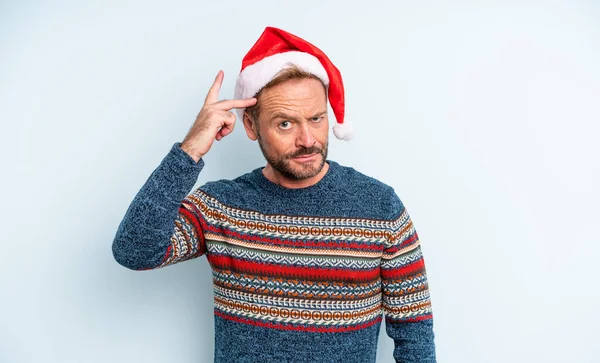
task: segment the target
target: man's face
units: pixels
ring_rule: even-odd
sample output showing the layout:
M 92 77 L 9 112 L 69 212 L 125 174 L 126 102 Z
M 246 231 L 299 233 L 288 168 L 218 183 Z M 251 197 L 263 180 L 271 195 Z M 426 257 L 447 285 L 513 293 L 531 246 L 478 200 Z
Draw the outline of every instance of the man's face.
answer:
M 320 81 L 315 79 L 301 79 L 288 81 L 263 91 L 259 96 L 260 112 L 256 127 L 256 137 L 265 158 L 271 166 L 285 177 L 294 180 L 300 180 L 310 178 L 318 174 L 322 169 L 327 158 L 328 134 L 327 100 L 324 87 Z

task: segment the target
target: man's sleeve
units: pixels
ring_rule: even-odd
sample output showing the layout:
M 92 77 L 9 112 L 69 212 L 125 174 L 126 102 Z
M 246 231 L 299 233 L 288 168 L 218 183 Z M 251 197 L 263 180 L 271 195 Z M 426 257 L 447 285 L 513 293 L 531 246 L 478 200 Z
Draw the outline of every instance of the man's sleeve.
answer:
M 433 318 L 429 291 L 424 260 L 418 235 L 409 214 L 398 196 L 392 191 L 392 209 L 394 218 L 390 225 L 382 258 L 381 270 L 383 297 L 383 306 L 385 318 L 386 332 L 394 341 L 395 347 L 393 354 L 396 361 L 405 363 L 412 362 L 436 362 L 433 326 Z
M 202 159 L 197 163 L 180 148 L 180 143 L 176 142 L 157 168 L 153 172 L 134 198 L 118 228 L 112 246 L 114 258 L 119 264 L 133 270 L 145 270 L 159 268 L 203 255 L 206 251 L 201 225 L 202 216 L 195 203 L 187 195 L 193 187 L 205 163 Z

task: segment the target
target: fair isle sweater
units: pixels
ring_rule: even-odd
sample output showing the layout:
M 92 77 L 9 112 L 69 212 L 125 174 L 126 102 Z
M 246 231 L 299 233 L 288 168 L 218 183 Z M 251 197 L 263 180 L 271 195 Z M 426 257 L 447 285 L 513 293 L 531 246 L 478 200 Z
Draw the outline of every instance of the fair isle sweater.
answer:
M 353 169 L 328 160 L 329 170 L 319 182 L 306 188 L 290 189 L 271 182 L 258 168 L 235 179 L 209 182 L 191 192 L 204 165 L 203 159 L 197 163 L 181 149 L 178 141 L 147 180 L 130 205 L 118 229 L 112 246 L 115 259 L 122 265 L 133 270 L 156 269 L 205 255 L 212 269 L 215 333 L 214 363 L 244 362 L 351 362 L 366 363 L 375 362 L 380 326 L 384 316 L 386 332 L 395 342 L 393 356 L 396 362 L 436 362 L 432 312 L 424 261 L 417 232 L 405 207 L 392 188 Z

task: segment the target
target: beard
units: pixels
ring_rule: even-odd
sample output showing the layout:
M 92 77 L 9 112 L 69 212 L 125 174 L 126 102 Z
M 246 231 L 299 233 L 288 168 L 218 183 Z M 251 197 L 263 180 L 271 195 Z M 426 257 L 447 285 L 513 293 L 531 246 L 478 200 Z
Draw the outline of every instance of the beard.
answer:
M 270 152 L 266 149 L 260 136 L 258 133 L 258 142 L 264 157 L 271 166 L 286 178 L 294 180 L 301 180 L 313 177 L 320 173 L 326 161 L 328 150 L 327 142 L 322 148 L 314 146 L 307 148 L 302 146 L 300 149 L 290 153 L 281 155 L 276 155 Z M 299 165 L 295 166 L 292 159 L 304 155 L 309 155 L 312 154 L 319 154 L 318 160 L 308 163 L 302 163 Z

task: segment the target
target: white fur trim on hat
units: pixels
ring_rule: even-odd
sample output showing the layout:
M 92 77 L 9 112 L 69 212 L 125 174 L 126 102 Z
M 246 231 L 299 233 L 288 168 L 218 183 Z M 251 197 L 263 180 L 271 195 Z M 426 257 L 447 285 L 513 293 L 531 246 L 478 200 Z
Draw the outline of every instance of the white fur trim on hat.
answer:
M 244 68 L 237 78 L 234 95 L 234 99 L 242 99 L 251 98 L 276 76 L 282 70 L 292 64 L 296 65 L 301 69 L 310 73 L 320 78 L 326 86 L 329 85 L 329 78 L 325 69 L 316 57 L 308 53 L 297 51 L 287 51 L 289 52 L 280 53 L 269 56 L 255 63 Z M 243 116 L 244 108 L 236 109 L 237 113 L 241 120 Z
M 354 138 L 354 132 L 353 128 L 349 123 L 348 125 L 348 121 L 343 122 L 345 123 L 339 124 L 341 123 L 336 123 L 333 127 L 333 132 L 336 138 L 342 140 L 348 141 Z

